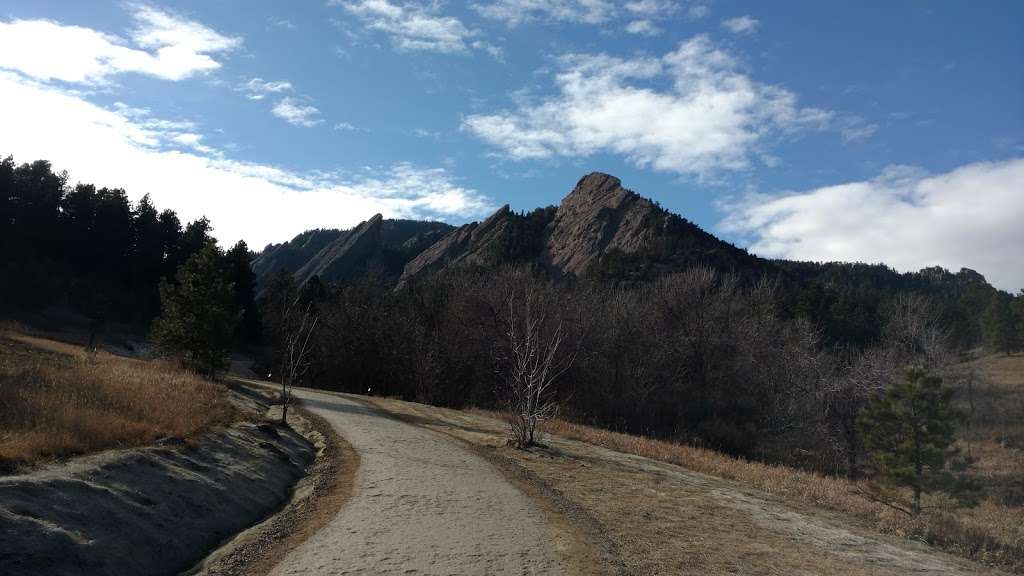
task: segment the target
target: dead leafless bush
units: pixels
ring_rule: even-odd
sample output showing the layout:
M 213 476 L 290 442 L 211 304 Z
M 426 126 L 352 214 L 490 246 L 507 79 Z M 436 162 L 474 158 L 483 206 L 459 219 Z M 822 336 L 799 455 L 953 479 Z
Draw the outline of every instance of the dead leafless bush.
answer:
M 508 349 L 505 361 L 507 373 L 501 381 L 500 395 L 504 400 L 509 425 L 510 441 L 516 448 L 524 449 L 534 445 L 538 440 L 538 423 L 554 418 L 558 411 L 555 381 L 569 369 L 574 357 L 563 352 L 563 321 L 550 319 L 548 310 L 537 293 L 532 291 L 518 292 L 513 288 L 506 299 L 507 313 L 504 328 Z M 549 324 L 555 324 L 552 330 Z
M 291 401 L 292 387 L 300 381 L 311 366 L 311 338 L 318 324 L 319 316 L 313 312 L 311 303 L 302 304 L 297 297 L 286 302 L 281 318 L 280 336 L 281 370 L 281 385 L 282 423 L 287 423 L 288 407 Z

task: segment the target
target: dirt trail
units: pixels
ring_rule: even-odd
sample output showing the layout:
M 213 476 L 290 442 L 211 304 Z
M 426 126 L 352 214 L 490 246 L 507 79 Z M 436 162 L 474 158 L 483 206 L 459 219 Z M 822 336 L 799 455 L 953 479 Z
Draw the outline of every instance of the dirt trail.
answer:
M 284 558 L 271 574 L 280 575 L 313 574 L 559 574 L 559 555 L 551 543 L 554 539 L 541 511 L 526 497 L 501 476 L 495 468 L 445 435 L 398 421 L 364 405 L 333 395 L 296 389 L 305 406 L 331 423 L 361 456 L 352 500 L 322 529 Z

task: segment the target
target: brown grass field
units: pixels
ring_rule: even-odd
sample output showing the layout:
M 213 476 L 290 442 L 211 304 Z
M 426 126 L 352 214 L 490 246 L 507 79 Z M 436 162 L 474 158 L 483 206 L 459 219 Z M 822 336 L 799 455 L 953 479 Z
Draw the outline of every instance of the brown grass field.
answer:
M 78 346 L 12 332 L 0 332 L 0 472 L 7 472 L 52 459 L 106 449 L 143 445 L 167 437 L 189 437 L 233 416 L 222 386 L 204 379 L 169 362 L 143 361 L 117 357 L 104 352 L 88 354 Z

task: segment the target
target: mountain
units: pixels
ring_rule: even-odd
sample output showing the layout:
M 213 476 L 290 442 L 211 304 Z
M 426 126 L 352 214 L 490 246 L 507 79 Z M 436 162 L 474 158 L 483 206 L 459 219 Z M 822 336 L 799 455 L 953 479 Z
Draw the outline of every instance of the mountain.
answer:
M 252 260 L 252 269 L 261 283 L 279 269 L 286 269 L 292 271 L 296 271 L 302 267 L 325 247 L 347 233 L 347 231 L 335 229 L 316 229 L 304 232 L 298 235 L 290 241 L 279 244 L 269 244 Z
M 399 282 L 401 286 L 454 266 L 485 266 L 518 261 L 531 261 L 545 268 L 553 277 L 612 276 L 622 278 L 645 279 L 698 264 L 707 264 L 723 270 L 743 273 L 763 271 L 772 267 L 769 263 L 714 237 L 688 221 L 665 210 L 652 201 L 622 187 L 620 179 L 596 172 L 584 176 L 556 208 L 551 207 L 520 215 L 504 206 L 481 223 L 471 223 L 452 231 L 407 264 Z
M 280 268 L 293 270 L 300 284 L 317 275 L 326 284 L 372 275 L 385 286 L 400 289 L 453 269 L 493 270 L 505 264 L 523 263 L 534 265 L 554 279 L 586 278 L 632 285 L 702 264 L 737 276 L 745 283 L 766 276 L 777 283 L 781 313 L 808 318 L 818 325 L 828 341 L 862 343 L 878 340 L 887 303 L 898 293 L 918 292 L 942 302 L 942 314 L 952 326 L 955 340 L 974 343 L 982 337 L 978 319 L 995 290 L 980 274 L 965 268 L 956 274 L 937 267 L 903 274 L 881 264 L 797 262 L 759 258 L 702 230 L 696 225 L 622 186 L 618 177 L 596 172 L 584 176 L 559 204 L 518 214 L 505 205 L 486 219 L 454 228 L 443 223 L 383 219 L 378 215 L 350 230 L 316 230 L 303 233 L 288 243 L 268 246 L 252 263 L 261 281 Z
M 340 282 L 363 276 L 373 275 L 390 284 L 397 281 L 406 263 L 454 228 L 442 222 L 385 219 L 379 214 L 349 230 L 311 230 L 298 235 L 289 242 L 268 245 L 252 260 L 252 267 L 261 286 L 277 271 L 283 269 L 291 271 L 300 285 L 317 275 L 325 283 Z

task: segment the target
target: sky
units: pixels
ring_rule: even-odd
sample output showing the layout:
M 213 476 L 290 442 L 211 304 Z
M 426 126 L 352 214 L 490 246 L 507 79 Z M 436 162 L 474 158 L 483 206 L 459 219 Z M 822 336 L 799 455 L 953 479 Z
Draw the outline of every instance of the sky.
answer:
M 134 201 L 148 193 L 160 208 L 174 208 L 185 221 L 208 216 L 222 245 L 244 239 L 255 251 L 311 228 L 348 228 L 380 212 L 386 217 L 436 219 L 458 224 L 480 219 L 506 203 L 519 212 L 557 203 L 586 172 L 603 171 L 707 230 L 761 256 L 807 260 L 883 262 L 903 272 L 935 265 L 978 270 L 998 287 L 1015 292 L 1024 286 L 1024 4 L 1017 1 L 742 2 L 723 0 L 473 0 L 469 2 L 376 0 L 201 0 L 172 2 L 0 0 L 0 154 L 22 162 L 47 158 L 74 181 L 125 189 Z

